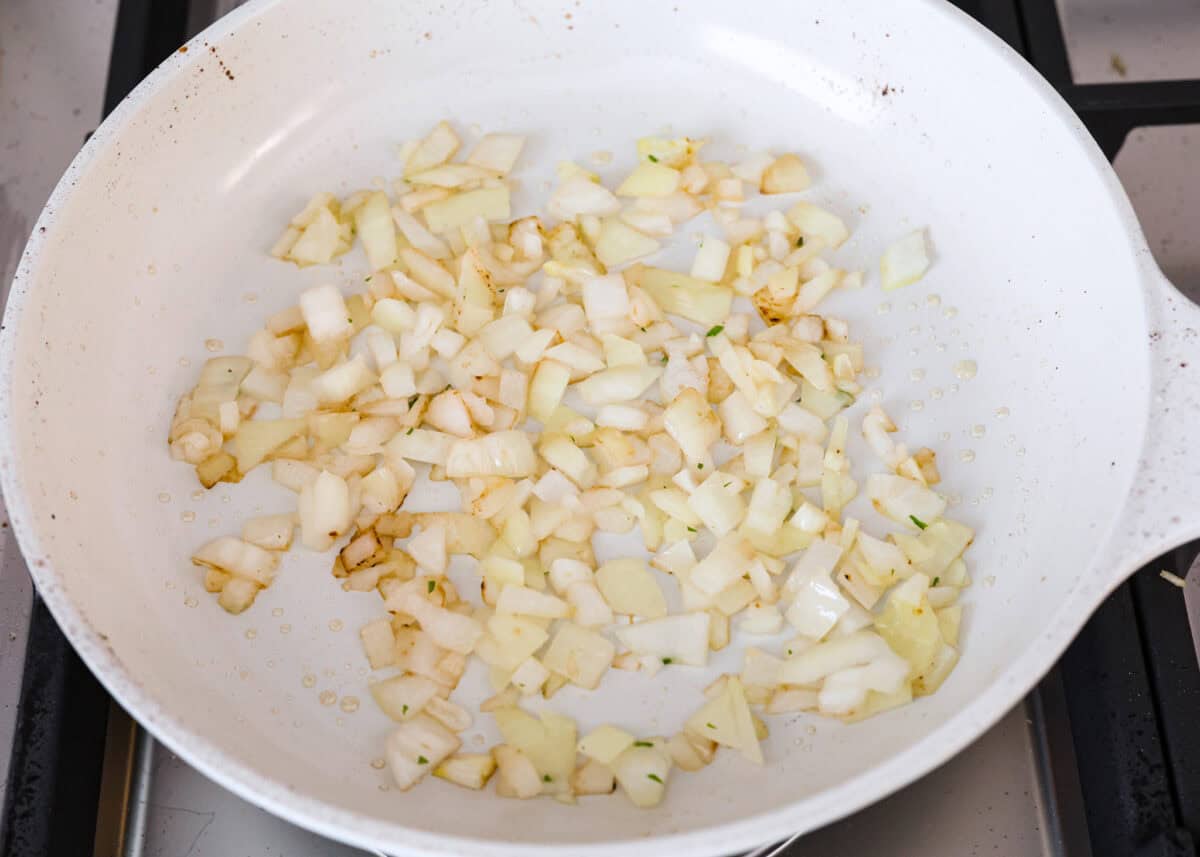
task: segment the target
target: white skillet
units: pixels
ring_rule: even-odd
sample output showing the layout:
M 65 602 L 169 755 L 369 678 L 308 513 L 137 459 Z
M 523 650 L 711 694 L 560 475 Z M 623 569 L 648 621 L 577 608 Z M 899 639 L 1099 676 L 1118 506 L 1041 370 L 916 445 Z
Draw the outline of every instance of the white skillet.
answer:
M 952 8 L 938 2 L 586 2 L 436 3 L 431 0 L 257 0 L 219 22 L 160 67 L 104 123 L 66 173 L 35 230 L 12 287 L 0 353 L 0 468 L 13 524 L 40 592 L 83 658 L 117 699 L 169 747 L 222 784 L 294 822 L 335 838 L 396 853 L 720 855 L 821 826 L 911 782 L 977 738 L 1041 677 L 1106 593 L 1141 563 L 1200 532 L 1200 459 L 1187 451 L 1187 428 L 1198 419 L 1199 314 L 1158 273 L 1115 175 L 1072 113 L 1017 55 Z M 289 509 L 294 499 L 257 476 L 194 501 L 191 469 L 169 460 L 163 439 L 176 396 L 192 384 L 211 337 L 236 354 L 260 321 L 316 281 L 357 282 L 364 262 L 353 255 L 338 269 L 293 270 L 265 255 L 284 221 L 316 190 L 348 191 L 397 172 L 393 147 L 442 119 L 532 135 L 524 162 L 544 166 L 604 149 L 618 153 L 607 178 L 629 166 L 632 140 L 665 128 L 714 138 L 714 152 L 734 157 L 733 143 L 801 152 L 817 167 L 812 198 L 842 212 L 856 231 L 840 259 L 872 270 L 884 245 L 914 227 L 929 225 L 938 260 L 924 281 L 900 293 L 839 293 L 828 307 L 864 333 L 884 405 L 902 422 L 905 439 L 938 448 L 957 515 L 978 529 L 961 664 L 938 695 L 849 728 L 806 717 L 774 718 L 761 771 L 728 752 L 702 774 L 676 776 L 660 809 L 637 811 L 619 796 L 576 805 L 498 799 L 437 782 L 401 795 L 371 765 L 388 725 L 368 702 L 355 629 L 379 610 L 377 599 L 341 593 L 324 558 L 296 553 L 250 612 L 231 620 L 203 593 L 187 555 L 207 537 L 233 531 L 249 513 Z M 563 693 L 553 701 L 589 726 L 613 721 L 646 731 L 674 732 L 709 677 L 676 668 L 656 680 L 613 674 L 601 694 Z M 542 197 L 543 171 L 522 173 L 526 207 Z M 710 674 L 737 667 L 733 650 L 716 659 Z M 346 695 L 365 700 L 358 712 L 341 711 Z

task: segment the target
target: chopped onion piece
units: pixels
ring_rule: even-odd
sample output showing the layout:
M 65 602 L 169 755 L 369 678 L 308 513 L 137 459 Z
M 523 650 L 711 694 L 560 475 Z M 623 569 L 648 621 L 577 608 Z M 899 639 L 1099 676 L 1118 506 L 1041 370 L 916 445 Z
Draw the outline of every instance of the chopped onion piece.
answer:
M 639 655 L 648 655 L 670 663 L 677 663 L 692 666 L 706 666 L 709 647 L 709 628 L 711 617 L 707 612 L 695 612 L 668 616 L 618 627 L 616 634 L 621 643 Z
M 889 245 L 880 261 L 882 287 L 886 292 L 912 284 L 921 278 L 930 266 L 926 238 L 924 230 L 917 230 Z
M 394 780 L 401 790 L 408 790 L 449 756 L 460 748 L 461 742 L 458 737 L 435 720 L 425 715 L 420 715 L 398 727 L 387 739 L 385 754 Z
M 458 440 L 451 445 L 446 458 L 446 473 L 452 478 L 499 476 L 514 478 L 531 476 L 535 473 L 537 460 L 528 436 L 525 432 L 509 430 L 495 433 L 472 440 Z

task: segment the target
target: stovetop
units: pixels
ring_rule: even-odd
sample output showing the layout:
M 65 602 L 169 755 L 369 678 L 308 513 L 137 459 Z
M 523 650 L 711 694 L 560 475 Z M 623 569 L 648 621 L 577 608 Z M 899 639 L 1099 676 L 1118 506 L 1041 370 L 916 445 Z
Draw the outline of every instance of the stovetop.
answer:
M 1106 601 L 1052 673 L 990 732 L 945 766 L 889 799 L 780 849 L 771 844 L 753 853 L 805 857 L 852 855 L 926 855 L 1194 856 L 1200 831 L 1200 732 L 1193 717 L 1200 699 L 1199 639 L 1188 616 L 1200 617 L 1200 574 L 1191 575 L 1183 592 L 1159 576 L 1164 569 L 1185 578 L 1200 548 L 1200 542 L 1179 548 L 1137 573 Z M 107 696 L 77 659 L 40 602 L 30 598 L 24 566 L 3 524 L 0 537 L 0 747 L 13 735 L 12 755 L 0 754 L 4 814 L 0 821 L 0 855 L 186 855 L 350 855 L 363 853 L 322 839 L 260 811 L 201 776 L 139 729 Z M 1066 0 L 1064 16 L 1052 0 L 955 0 L 963 8 L 1021 52 L 1063 93 L 1116 164 L 1166 273 L 1184 290 L 1200 296 L 1200 219 L 1200 171 L 1200 128 L 1157 127 L 1200 122 L 1200 7 L 1195 0 L 1114 3 Z M 239 0 L 97 0 L 114 16 L 103 110 L 109 111 L 159 60 Z M 7 0 L 0 12 L 0 105 L 12 85 L 13 44 L 25 47 L 21 25 L 81 13 L 71 0 Z M 41 201 L 5 196 L 14 178 L 0 158 L 0 283 L 5 283 L 16 261 L 5 259 L 6 243 L 22 244 L 34 214 Z M 20 140 L 8 144 L 0 111 L 0 148 L 13 152 Z

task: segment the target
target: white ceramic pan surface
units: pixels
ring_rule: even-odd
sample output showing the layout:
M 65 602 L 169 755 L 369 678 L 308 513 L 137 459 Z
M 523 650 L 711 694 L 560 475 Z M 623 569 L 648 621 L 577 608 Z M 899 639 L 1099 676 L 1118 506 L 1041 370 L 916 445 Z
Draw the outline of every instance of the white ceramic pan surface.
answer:
M 154 73 L 102 126 L 66 174 L 36 228 L 12 289 L 2 337 L 0 463 L 12 521 L 40 592 L 80 654 L 118 700 L 170 748 L 226 786 L 292 821 L 333 837 L 395 853 L 639 855 L 716 856 L 822 825 L 900 788 L 958 752 L 1019 699 L 1051 665 L 1105 594 L 1140 563 L 1200 532 L 1200 460 L 1185 449 L 1185 428 L 1197 420 L 1198 314 L 1156 271 L 1127 201 L 1099 151 L 1067 108 L 1015 54 L 949 6 L 933 2 L 727 2 L 723 0 L 441 3 L 429 0 L 258 0 L 218 23 Z M 728 752 L 702 773 L 675 777 L 662 807 L 638 811 L 619 795 L 564 807 L 550 800 L 510 801 L 432 780 L 408 794 L 382 789 L 387 773 L 371 768 L 389 724 L 369 701 L 356 629 L 380 610 L 374 596 L 343 593 L 328 572 L 329 558 L 293 551 L 276 582 L 245 615 L 231 619 L 203 592 L 188 555 L 208 537 L 235 532 L 246 515 L 291 509 L 295 499 L 260 474 L 197 499 L 193 470 L 169 459 L 164 439 L 176 397 L 191 386 L 212 338 L 236 354 L 267 314 L 293 304 L 300 289 L 327 280 L 350 288 L 364 273 L 358 250 L 335 268 L 297 270 L 265 254 L 285 222 L 315 190 L 347 191 L 396 174 L 395 144 L 424 133 L 437 120 L 529 133 L 522 210 L 533 210 L 554 161 L 613 150 L 609 180 L 631 165 L 633 139 L 665 128 L 714 138 L 713 152 L 733 158 L 735 143 L 803 153 L 816 169 L 812 198 L 847 216 L 856 234 L 838 258 L 873 272 L 883 246 L 916 226 L 929 226 L 937 263 L 921 283 L 885 297 L 877 286 L 836 294 L 822 310 L 849 318 L 883 375 L 873 383 L 908 441 L 937 448 L 956 515 L 977 529 L 961 664 L 938 694 L 853 727 L 802 716 L 773 718 L 763 770 Z M 614 671 L 595 695 L 565 689 L 553 702 L 589 727 L 614 720 L 645 733 L 676 731 L 711 676 L 739 664 L 740 640 L 707 673 L 671 668 L 654 680 Z M 340 708 L 347 695 L 365 701 L 353 714 Z

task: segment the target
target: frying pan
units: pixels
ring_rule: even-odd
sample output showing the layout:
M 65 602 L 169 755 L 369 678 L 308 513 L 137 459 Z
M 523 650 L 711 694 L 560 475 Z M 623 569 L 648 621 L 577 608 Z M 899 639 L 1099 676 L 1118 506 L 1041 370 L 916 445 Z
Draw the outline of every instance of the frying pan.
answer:
M 334 838 L 395 853 L 722 855 L 828 823 L 898 789 L 943 762 L 986 730 L 1046 672 L 1103 597 L 1137 566 L 1200 532 L 1200 458 L 1188 453 L 1185 432 L 1197 421 L 1200 314 L 1158 272 L 1115 175 L 1070 110 L 1014 52 L 943 3 L 827 0 L 773 3 L 518 0 L 489 3 L 375 0 L 256 0 L 217 23 L 157 69 L 104 123 L 65 174 L 34 231 L 11 290 L 0 355 L 0 463 L 11 520 L 39 591 L 79 653 L 112 694 L 167 746 L 221 784 L 293 822 Z M 713 138 L 713 154 L 736 158 L 735 144 L 801 152 L 816 168 L 810 199 L 838 210 L 855 228 L 840 263 L 873 271 L 883 246 L 911 229 L 928 225 L 937 261 L 921 283 L 885 296 L 876 286 L 835 294 L 822 311 L 848 318 L 882 375 L 871 383 L 910 441 L 938 448 L 954 515 L 976 528 L 961 664 L 937 694 L 854 726 L 799 716 L 772 719 L 764 770 L 725 752 L 705 772 L 675 777 L 663 806 L 643 812 L 618 796 L 565 807 L 549 800 L 511 801 L 433 781 L 402 795 L 372 765 L 388 727 L 368 700 L 355 628 L 379 613 L 378 600 L 341 592 L 324 557 L 294 551 L 275 585 L 242 617 L 228 618 L 204 592 L 187 556 L 208 537 L 234 531 L 249 514 L 290 510 L 295 499 L 257 474 L 199 497 L 191 469 L 169 460 L 164 439 L 174 403 L 212 352 L 237 353 L 266 315 L 293 304 L 300 289 L 330 280 L 349 288 L 364 274 L 362 257 L 299 272 L 266 256 L 282 225 L 316 189 L 344 192 L 396 175 L 395 147 L 445 116 L 460 126 L 529 133 L 519 210 L 545 198 L 546 163 L 613 150 L 609 180 L 628 167 L 631 140 L 666 128 Z M 563 692 L 552 702 L 587 728 L 610 721 L 647 733 L 676 731 L 712 674 L 738 668 L 740 640 L 707 671 L 669 669 L 655 679 L 612 672 L 598 694 Z

